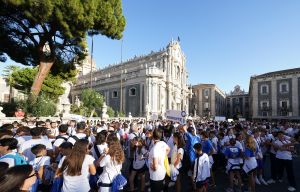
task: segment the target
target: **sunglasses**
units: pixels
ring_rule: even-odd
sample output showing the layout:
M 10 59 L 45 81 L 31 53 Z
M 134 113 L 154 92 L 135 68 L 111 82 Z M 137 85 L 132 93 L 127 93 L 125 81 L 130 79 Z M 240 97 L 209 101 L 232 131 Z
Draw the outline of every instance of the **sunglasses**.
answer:
M 36 172 L 32 173 L 34 174 L 29 175 L 26 179 L 28 179 L 35 176 L 37 177 L 38 173 Z

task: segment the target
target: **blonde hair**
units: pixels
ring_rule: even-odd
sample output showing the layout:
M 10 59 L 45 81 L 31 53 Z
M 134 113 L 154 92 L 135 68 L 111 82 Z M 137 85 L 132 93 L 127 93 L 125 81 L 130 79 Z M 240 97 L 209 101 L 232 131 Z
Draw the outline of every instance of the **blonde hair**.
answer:
M 254 138 L 252 136 L 248 136 L 247 135 L 246 140 L 245 146 L 251 150 L 251 151 L 255 152 L 257 149 L 256 148 L 256 144 Z

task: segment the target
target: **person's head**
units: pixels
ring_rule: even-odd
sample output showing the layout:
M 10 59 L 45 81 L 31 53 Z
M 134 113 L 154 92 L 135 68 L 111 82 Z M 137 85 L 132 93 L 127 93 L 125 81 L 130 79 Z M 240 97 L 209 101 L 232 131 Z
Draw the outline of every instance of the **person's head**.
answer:
M 235 146 L 236 142 L 237 141 L 233 138 L 232 137 L 229 141 L 229 143 L 231 146 Z
M 30 129 L 30 132 L 31 136 L 36 137 L 38 137 L 42 135 L 44 128 L 40 127 L 38 127 Z
M 1 126 L 1 130 L 5 130 L 12 131 L 14 129 L 14 125 L 12 124 L 5 124 Z
M 75 120 L 71 120 L 69 124 L 71 127 L 75 127 L 76 125 L 76 121 Z
M 17 139 L 13 138 L 4 138 L 0 140 L 0 154 L 3 155 L 4 155 L 10 152 L 15 149 L 17 149 L 18 142 Z
M 62 168 L 63 172 L 64 171 L 66 170 L 67 175 L 72 176 L 76 176 L 81 175 L 81 171 L 83 162 L 85 157 L 85 155 L 88 151 L 89 141 L 85 139 L 81 139 L 77 141 L 76 141 L 69 156 L 67 156 L 63 163 Z
M 109 146 L 109 150 L 108 153 L 113 161 L 117 162 L 118 164 L 122 164 L 124 162 L 125 158 L 124 152 L 120 143 L 121 142 L 110 142 L 108 148 Z
M 66 156 L 70 155 L 72 151 L 73 145 L 71 142 L 63 142 L 59 147 L 59 149 L 60 153 L 64 156 Z
M 131 125 L 131 131 L 134 132 L 138 132 L 138 126 L 137 122 L 133 122 Z
M 52 126 L 50 127 L 54 129 L 55 128 L 57 128 L 57 122 L 56 121 L 52 121 L 50 125 Z
M 202 144 L 200 143 L 196 143 L 195 145 L 194 143 L 193 149 L 195 150 L 196 154 L 200 155 L 201 153 L 202 155 Z
M 84 132 L 86 127 L 86 123 L 82 121 L 81 123 L 80 121 L 77 125 L 77 131 L 82 132 Z
M 46 123 L 43 121 L 37 121 L 36 123 L 36 127 L 46 127 Z
M 253 136 L 249 135 L 246 137 L 245 146 L 254 152 L 256 151 L 256 144 L 254 139 Z
M 148 129 L 146 132 L 146 137 L 148 138 L 152 138 L 153 134 L 153 133 L 152 129 Z
M 0 177 L 0 191 L 3 192 L 13 192 L 22 190 L 23 191 L 28 191 L 32 185 L 36 182 L 37 179 L 36 174 L 32 166 L 30 165 L 19 165 L 10 168 L 6 170 L 5 174 Z
M 156 128 L 155 130 L 154 128 L 153 135 L 153 140 L 161 140 L 162 138 L 162 130 L 158 128 Z
M 259 129 L 255 129 L 253 132 L 254 137 L 257 138 L 260 136 L 261 132 Z
M 9 130 L 0 130 L 0 139 L 7 138 L 12 138 L 13 136 L 13 132 Z
M 208 133 L 206 131 L 202 131 L 201 134 L 202 139 L 208 139 L 209 137 L 208 138 Z
M 67 133 L 68 129 L 68 125 L 66 124 L 61 124 L 59 127 L 59 131 L 62 135 L 63 134 Z
M 194 127 L 191 126 L 187 128 L 187 132 L 188 132 L 193 135 L 195 136 L 196 134 Z
M 282 141 L 283 139 L 284 141 L 284 132 L 282 131 L 278 131 L 277 134 L 278 139 Z
M 99 132 L 96 137 L 96 145 L 100 145 L 106 142 L 107 137 L 108 133 L 106 130 L 102 130 L 104 131 Z
M 41 144 L 38 144 L 36 145 L 31 148 L 31 152 L 35 155 L 38 156 L 45 156 L 47 154 L 47 150 L 45 145 Z
M 215 131 L 210 131 L 209 133 L 209 137 L 212 138 L 216 137 L 215 136 Z
M 173 141 L 176 146 L 177 144 L 177 148 L 183 148 L 185 145 L 184 139 L 181 133 L 177 132 L 176 131 L 173 135 Z
M 239 133 L 237 133 L 236 136 L 236 140 L 241 141 L 243 140 L 243 134 Z

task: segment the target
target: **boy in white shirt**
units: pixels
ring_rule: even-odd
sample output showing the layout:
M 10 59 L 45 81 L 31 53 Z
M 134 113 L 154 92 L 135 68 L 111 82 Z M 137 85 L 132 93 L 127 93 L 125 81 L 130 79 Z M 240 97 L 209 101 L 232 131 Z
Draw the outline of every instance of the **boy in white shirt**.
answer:
M 47 167 L 50 166 L 50 157 L 45 155 L 47 155 L 46 145 L 38 144 L 31 148 L 31 152 L 36 156 L 34 160 L 29 163 L 31 165 L 32 165 L 36 173 L 38 173 L 38 190 L 45 191 L 42 189 L 47 189 L 47 187 L 49 188 L 49 186 L 47 186 L 47 183 L 48 185 L 50 184 L 51 178 L 45 178 L 45 175 L 49 175 L 49 173 L 46 173 Z
M 210 163 L 209 158 L 207 154 L 202 152 L 202 147 L 201 143 L 196 143 L 193 147 L 198 157 L 195 161 L 194 166 L 193 178 L 196 186 L 197 192 L 206 192 L 207 190 L 208 184 L 208 180 L 210 177 Z

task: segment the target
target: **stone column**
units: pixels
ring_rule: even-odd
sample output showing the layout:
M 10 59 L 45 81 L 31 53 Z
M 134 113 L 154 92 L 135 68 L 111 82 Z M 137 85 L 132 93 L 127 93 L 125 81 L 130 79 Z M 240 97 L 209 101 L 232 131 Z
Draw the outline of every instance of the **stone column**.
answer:
M 299 116 L 299 100 L 298 95 L 299 97 L 298 92 L 299 94 L 298 85 L 298 80 L 297 76 L 294 76 L 292 79 L 292 88 L 289 88 L 289 91 L 292 91 L 292 103 L 291 101 L 293 113 L 292 116 Z
M 203 117 L 203 102 L 202 93 L 201 89 L 198 89 L 198 109 L 199 111 L 198 112 L 200 117 Z
M 252 101 L 252 117 L 257 117 L 258 115 L 258 85 L 256 80 L 251 81 L 253 82 L 252 88 L 253 86 L 252 93 L 253 91 L 252 98 L 253 96 Z
M 144 98 L 143 97 L 143 90 L 144 92 L 143 88 L 143 84 L 141 82 L 140 87 L 140 98 L 139 96 L 140 100 L 140 103 L 139 101 L 140 105 L 140 109 L 139 110 L 140 112 L 139 113 L 141 117 L 143 114 L 142 108 L 143 102 L 142 102 Z
M 212 88 L 211 89 L 211 96 L 210 94 L 211 102 L 211 114 L 209 115 L 213 116 L 216 116 L 216 98 L 215 100 L 216 89 Z
M 272 107 L 272 116 L 277 116 L 277 88 L 276 81 L 275 79 L 271 81 L 271 102 L 270 106 Z

